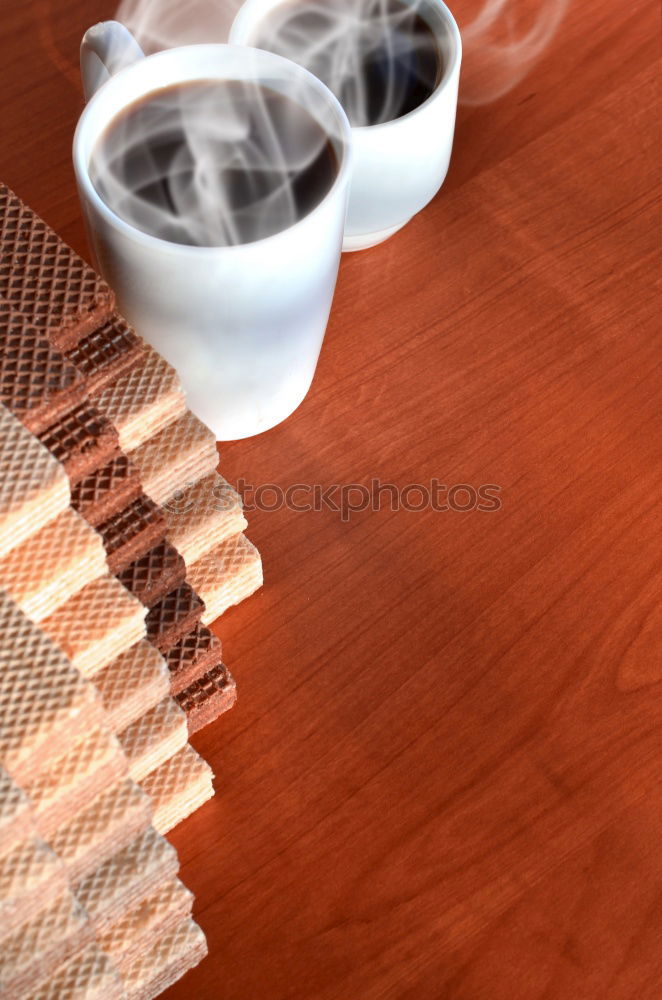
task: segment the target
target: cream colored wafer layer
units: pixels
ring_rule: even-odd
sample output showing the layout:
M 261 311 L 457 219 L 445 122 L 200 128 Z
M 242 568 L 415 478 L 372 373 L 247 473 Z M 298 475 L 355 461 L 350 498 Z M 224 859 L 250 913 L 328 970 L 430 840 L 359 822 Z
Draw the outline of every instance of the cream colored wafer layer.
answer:
M 69 507 L 70 499 L 69 480 L 63 467 L 40 441 L 27 430 L 24 426 L 4 405 L 0 405 L 0 558 L 19 545 L 29 537 L 42 529 L 52 520 Z
M 16 847 L 25 837 L 25 832 L 32 822 L 32 817 L 29 800 L 24 790 L 15 783 L 4 769 L 0 766 L 0 859 Z
M 127 762 L 117 739 L 103 726 L 91 731 L 76 743 L 68 753 L 59 757 L 33 781 L 25 785 L 25 791 L 29 797 L 38 832 L 48 840 L 61 825 L 66 823 L 100 793 L 128 776 Z
M 3 936 L 13 933 L 42 909 L 52 904 L 69 888 L 66 873 L 61 861 L 51 847 L 32 833 L 28 833 L 27 838 L 0 860 L 0 927 Z
M 59 828 L 50 839 L 50 844 L 64 863 L 69 878 L 76 883 L 92 872 L 129 843 L 151 824 L 151 804 L 146 794 L 132 780 L 124 780 L 101 793 L 71 820 Z
M 141 363 L 94 398 L 94 403 L 117 429 L 123 451 L 131 451 L 156 434 L 183 414 L 186 409 L 186 403 L 179 379 L 174 369 L 153 349 L 148 348 Z
M 87 912 L 98 934 L 104 934 L 126 912 L 154 893 L 160 885 L 177 874 L 178 860 L 174 848 L 150 826 L 127 846 L 123 848 L 75 885 L 76 896 Z
M 145 636 L 145 623 L 146 608 L 106 571 L 104 575 L 87 586 L 41 623 L 41 627 L 69 656 L 73 665 L 87 677 L 93 676 Z
M 190 919 L 186 919 L 176 928 L 159 938 L 128 967 L 124 970 L 123 977 L 124 988 L 127 1000 L 151 1000 L 179 979 L 189 970 L 198 964 L 207 954 L 207 946 L 203 931 Z
M 192 893 L 176 878 L 172 878 L 162 885 L 150 896 L 137 906 L 123 914 L 108 931 L 98 936 L 98 942 L 104 951 L 109 954 L 121 972 L 149 947 L 156 936 L 160 936 L 172 930 L 191 914 L 193 898 Z
M 186 715 L 174 700 L 168 696 L 124 730 L 119 736 L 119 741 L 126 756 L 130 774 L 134 781 L 140 781 L 181 749 L 187 742 L 188 735 Z
M 91 943 L 94 937 L 87 915 L 70 890 L 66 889 L 53 903 L 37 912 L 13 934 L 3 938 L 0 947 L 0 997 L 14 998 L 31 991 L 34 983 L 47 979 L 62 964 Z
M 86 732 L 100 726 L 103 714 L 102 707 L 94 689 L 71 664 L 63 653 L 40 628 L 34 625 L 4 593 L 0 590 L 0 633 L 3 638 L 0 649 L 0 760 L 8 773 L 20 785 L 31 782 L 59 756 L 67 752 Z
M 188 743 L 180 751 L 150 774 L 141 783 L 142 788 L 150 797 L 152 802 L 154 827 L 164 835 L 213 796 L 213 773 L 210 767 Z
M 170 692 L 170 674 L 164 659 L 157 649 L 145 640 L 141 640 L 110 663 L 94 676 L 94 684 L 101 698 L 110 728 L 117 732 L 122 731 L 158 704 Z
M 105 551 L 100 535 L 70 506 L 41 530 L 4 555 L 0 561 L 0 581 L 2 586 L 28 617 L 38 622 L 55 612 L 57 608 L 88 584 L 107 571 Z
M 144 492 L 156 502 L 162 504 L 169 498 L 188 487 L 192 483 L 214 471 L 218 461 L 215 438 L 211 431 L 188 410 L 183 416 L 130 453 L 130 458 L 139 470 Z
M 63 965 L 59 966 L 55 973 L 48 977 L 22 1000 L 125 1000 L 125 994 L 119 973 L 109 956 L 103 953 L 95 942 L 86 947 Z
M 263 579 L 261 558 L 257 549 L 242 533 L 221 543 L 188 568 L 187 581 L 205 602 L 205 610 L 202 616 L 203 624 L 210 624 L 231 606 L 238 604 L 262 586 Z
M 206 476 L 169 500 L 163 505 L 167 521 L 167 537 L 184 558 L 188 566 L 193 564 L 211 549 L 227 539 L 242 532 L 247 526 L 240 496 L 224 478 L 216 473 Z

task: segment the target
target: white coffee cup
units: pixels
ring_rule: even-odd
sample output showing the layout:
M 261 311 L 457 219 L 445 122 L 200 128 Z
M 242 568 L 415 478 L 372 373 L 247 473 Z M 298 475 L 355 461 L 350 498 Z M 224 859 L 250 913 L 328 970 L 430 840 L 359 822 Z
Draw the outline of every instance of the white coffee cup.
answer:
M 431 201 L 444 182 L 449 165 L 453 141 L 462 50 L 460 32 L 450 11 L 441 0 L 403 0 L 416 6 L 416 11 L 431 29 L 437 41 L 443 62 L 443 73 L 434 91 L 420 106 L 402 117 L 382 124 L 352 128 L 353 148 L 354 152 L 349 204 L 343 249 L 347 251 L 360 250 L 379 244 L 395 233 Z M 261 22 L 274 8 L 297 0 L 245 0 L 236 17 L 230 32 L 230 41 L 234 44 L 256 45 Z
M 332 93 L 311 74 L 287 60 L 267 52 L 223 45 L 198 45 L 166 50 L 145 58 L 129 31 L 115 22 L 105 22 L 86 33 L 81 50 L 81 67 L 88 103 L 79 121 L 73 144 L 74 166 L 89 239 L 98 267 L 115 292 L 121 313 L 179 372 L 191 410 L 211 427 L 218 439 L 227 441 L 251 436 L 275 426 L 292 413 L 304 399 L 312 383 L 334 293 L 343 236 L 350 171 L 351 131 L 345 114 Z M 90 177 L 90 160 L 96 144 L 113 118 L 134 101 L 160 88 L 177 83 L 212 79 L 253 80 L 296 99 L 316 118 L 334 146 L 339 171 L 330 191 L 310 213 L 283 231 L 252 243 L 218 247 L 200 247 L 171 243 L 142 232 L 115 214 L 101 198 Z

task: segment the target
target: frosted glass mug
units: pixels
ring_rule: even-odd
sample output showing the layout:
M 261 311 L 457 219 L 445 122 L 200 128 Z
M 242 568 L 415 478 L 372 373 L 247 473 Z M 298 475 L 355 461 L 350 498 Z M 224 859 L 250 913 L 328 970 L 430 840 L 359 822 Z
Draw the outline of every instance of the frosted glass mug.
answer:
M 88 103 L 80 119 L 74 139 L 74 166 L 90 244 L 99 269 L 115 292 L 121 313 L 179 372 L 190 408 L 224 441 L 244 438 L 274 427 L 292 413 L 304 399 L 312 383 L 332 303 L 342 245 L 348 193 L 351 131 L 345 113 L 329 90 L 311 74 L 287 60 L 267 52 L 227 45 L 197 45 L 167 50 L 145 57 L 128 31 L 114 21 L 92 27 L 82 42 L 81 66 Z M 94 147 L 110 122 L 127 105 L 161 87 L 191 81 L 212 79 L 252 80 L 292 97 L 317 119 L 333 145 L 338 165 L 337 177 L 325 198 L 307 215 L 280 233 L 251 243 L 219 247 L 200 247 L 171 243 L 142 232 L 115 214 L 102 200 L 90 179 L 89 164 Z

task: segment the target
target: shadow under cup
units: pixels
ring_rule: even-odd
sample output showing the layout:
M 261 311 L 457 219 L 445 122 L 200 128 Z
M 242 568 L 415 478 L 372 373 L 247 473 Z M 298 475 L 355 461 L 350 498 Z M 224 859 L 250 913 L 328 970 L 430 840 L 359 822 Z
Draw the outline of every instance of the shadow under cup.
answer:
M 175 366 L 181 378 L 190 408 L 224 441 L 247 437 L 279 424 L 302 402 L 312 382 L 333 298 L 342 243 L 348 193 L 351 131 L 341 106 L 323 84 L 300 67 L 271 53 L 231 46 L 209 45 L 168 50 L 142 59 L 116 74 L 96 92 L 81 116 L 74 140 L 74 164 L 89 240 L 100 271 L 116 293 L 119 308 L 136 330 Z M 252 81 L 295 102 L 319 125 L 333 149 L 337 173 L 324 197 L 303 216 L 283 230 L 236 245 L 195 245 L 164 239 L 141 230 L 108 206 L 93 183 L 90 170 L 93 153 L 111 125 L 129 106 L 164 88 L 206 81 Z

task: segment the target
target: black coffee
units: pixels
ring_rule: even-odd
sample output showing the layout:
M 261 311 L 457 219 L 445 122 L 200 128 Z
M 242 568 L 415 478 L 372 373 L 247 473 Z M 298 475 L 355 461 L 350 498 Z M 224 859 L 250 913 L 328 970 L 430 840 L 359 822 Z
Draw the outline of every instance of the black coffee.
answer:
M 116 214 L 148 234 L 177 243 L 204 246 L 219 246 L 249 243 L 284 230 L 314 209 L 331 189 L 339 168 L 334 146 L 314 116 L 294 100 L 253 82 L 208 80 L 171 86 L 154 92 L 124 109 L 108 126 L 93 151 L 90 167 L 92 180 L 101 197 Z
M 352 126 L 374 125 L 397 119 L 417 108 L 429 97 L 441 80 L 443 69 L 440 47 L 430 27 L 416 9 L 415 3 L 407 4 L 398 0 L 286 0 L 264 16 L 250 43 L 291 59 L 311 71 L 332 90 L 344 108 Z

